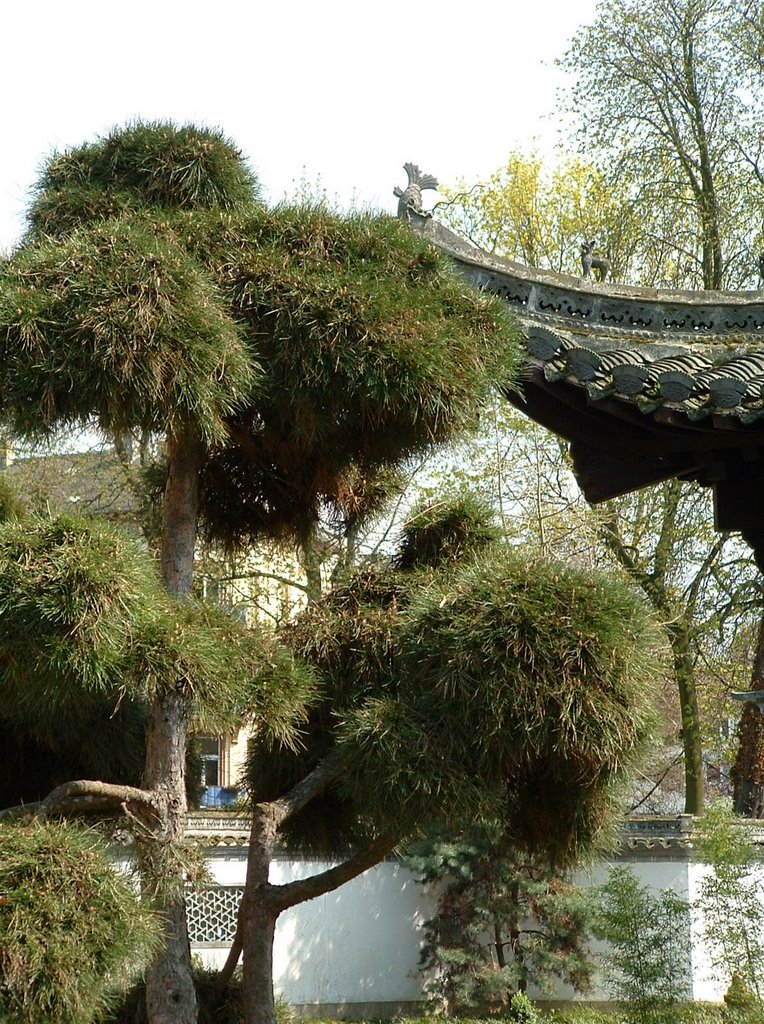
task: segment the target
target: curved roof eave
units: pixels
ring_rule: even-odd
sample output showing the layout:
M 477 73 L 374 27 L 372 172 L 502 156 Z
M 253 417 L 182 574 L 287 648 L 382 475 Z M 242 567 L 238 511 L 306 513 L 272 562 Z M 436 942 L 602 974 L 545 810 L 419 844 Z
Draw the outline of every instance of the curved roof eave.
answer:
M 526 360 L 520 391 L 506 396 L 523 411 L 570 442 L 576 475 L 589 501 L 598 502 L 673 477 L 694 480 L 714 488 L 717 529 L 740 530 L 764 558 L 764 538 L 759 510 L 764 499 L 764 291 L 729 292 L 647 289 L 530 268 L 477 249 L 429 217 L 410 212 L 411 225 L 447 254 L 471 285 L 503 297 L 517 317 L 526 335 Z

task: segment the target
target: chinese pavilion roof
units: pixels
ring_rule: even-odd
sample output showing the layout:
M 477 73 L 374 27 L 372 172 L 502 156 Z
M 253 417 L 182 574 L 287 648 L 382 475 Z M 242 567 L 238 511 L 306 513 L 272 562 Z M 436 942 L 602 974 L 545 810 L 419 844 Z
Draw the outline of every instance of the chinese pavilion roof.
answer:
M 525 368 L 519 392 L 506 396 L 524 412 L 570 441 L 575 473 L 589 501 L 598 502 L 674 476 L 714 487 L 717 528 L 742 531 L 764 563 L 764 338 L 764 292 L 690 292 L 639 288 L 534 269 L 480 251 L 429 218 L 410 214 L 412 223 L 451 257 L 470 284 L 502 296 L 516 314 L 526 338 Z

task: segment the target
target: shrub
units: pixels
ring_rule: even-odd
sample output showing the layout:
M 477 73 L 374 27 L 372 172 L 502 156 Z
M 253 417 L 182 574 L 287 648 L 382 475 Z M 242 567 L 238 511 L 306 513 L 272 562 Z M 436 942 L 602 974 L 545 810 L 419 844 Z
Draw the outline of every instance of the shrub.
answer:
M 750 828 L 734 822 L 731 808 L 718 802 L 709 809 L 700 821 L 694 845 L 699 856 L 711 869 L 701 884 L 699 905 L 703 912 L 704 936 L 712 965 L 719 978 L 738 980 L 732 993 L 733 1000 L 746 989 L 749 1003 L 756 1003 L 761 1016 L 764 988 L 761 978 L 764 972 L 764 943 L 761 938 L 764 930 L 764 908 L 760 896 L 760 884 L 751 871 L 759 859 L 752 844 Z
M 30 825 L 0 825 L 0 1021 L 7 1024 L 87 1024 L 100 1018 L 131 977 L 157 948 L 159 929 L 157 920 L 140 902 L 129 878 L 115 873 L 96 834 L 79 826 L 35 823 Z
M 193 973 L 198 1002 L 198 1024 L 246 1024 L 240 993 L 240 979 L 237 972 L 221 997 L 215 989 L 216 972 L 197 966 Z M 145 1006 L 145 986 L 142 981 L 135 984 L 108 1018 L 108 1024 L 148 1024 Z M 287 1003 L 277 997 L 275 1004 L 275 1012 L 276 1024 L 293 1024 L 294 1019 L 291 1009 Z M 323 1024 L 333 1024 L 326 1020 Z
M 537 1024 L 540 1015 L 530 1000 L 524 992 L 516 992 L 510 1001 L 508 1019 L 516 1024 Z
M 602 957 L 605 975 L 615 995 L 623 1004 L 629 1016 L 646 1023 L 657 1020 L 663 1012 L 674 1014 L 678 1003 L 689 996 L 689 904 L 670 889 L 663 890 L 656 896 L 640 883 L 629 868 L 614 868 L 606 881 L 595 893 L 600 908 L 595 923 L 595 934 L 609 943 L 612 950 Z
M 509 847 L 500 826 L 482 826 L 461 839 L 417 844 L 409 855 L 409 863 L 425 882 L 441 881 L 435 916 L 425 924 L 425 937 L 420 964 L 429 977 L 425 987 L 453 1011 L 466 1006 L 512 1011 L 515 992 L 524 992 L 530 983 L 545 990 L 555 976 L 563 979 L 578 991 L 587 991 L 594 968 L 586 947 L 590 921 L 589 902 L 584 893 L 539 857 L 533 858 Z

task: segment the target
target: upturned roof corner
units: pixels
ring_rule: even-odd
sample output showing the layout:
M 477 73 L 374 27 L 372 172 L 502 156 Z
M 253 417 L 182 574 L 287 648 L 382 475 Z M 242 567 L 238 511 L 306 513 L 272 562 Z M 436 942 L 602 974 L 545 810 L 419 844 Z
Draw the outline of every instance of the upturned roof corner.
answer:
M 411 226 L 451 258 L 459 271 L 474 287 L 502 297 L 517 317 L 526 338 L 525 365 L 519 390 L 505 396 L 525 413 L 570 442 L 575 474 L 587 498 L 594 504 L 675 476 L 714 488 L 716 528 L 741 532 L 755 550 L 758 564 L 764 569 L 764 306 L 764 292 L 682 291 L 643 288 L 531 268 L 477 249 L 432 218 L 409 207 L 407 218 Z

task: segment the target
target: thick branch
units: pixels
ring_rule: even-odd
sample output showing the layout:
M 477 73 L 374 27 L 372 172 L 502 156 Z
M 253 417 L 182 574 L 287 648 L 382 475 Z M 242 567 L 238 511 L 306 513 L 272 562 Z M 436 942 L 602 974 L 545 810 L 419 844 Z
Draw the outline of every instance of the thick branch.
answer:
M 389 833 L 385 833 L 374 840 L 347 860 L 338 865 L 305 879 L 298 880 L 282 885 L 275 886 L 269 885 L 267 898 L 270 906 L 280 912 L 290 907 L 334 890 L 378 863 L 395 847 L 398 838 Z
M 613 512 L 602 524 L 600 530 L 600 536 L 606 546 L 618 562 L 641 587 L 649 596 L 650 580 L 648 575 L 640 566 L 633 547 L 627 544 L 620 533 L 617 513 Z
M 241 910 L 237 916 L 237 925 L 235 935 L 225 963 L 216 976 L 214 982 L 214 992 L 218 998 L 222 997 L 238 965 L 243 947 L 243 932 Z
M 40 802 L 8 808 L 0 812 L 0 818 L 19 816 L 33 814 L 40 820 L 45 820 L 48 816 L 68 813 L 82 815 L 107 812 L 111 814 L 123 813 L 133 805 L 156 812 L 154 796 L 151 792 L 137 787 L 111 784 L 87 780 L 75 780 L 59 786 Z
M 280 828 L 286 821 L 297 813 L 312 800 L 323 792 L 339 775 L 339 769 L 328 761 L 324 760 L 303 779 L 281 798 L 261 805 L 269 814 L 276 829 Z
M 718 535 L 708 551 L 706 556 L 691 582 L 686 593 L 686 605 L 688 612 L 688 617 L 693 618 L 696 611 L 700 590 L 708 574 L 712 572 L 718 558 L 728 539 L 729 534 L 722 534 Z

